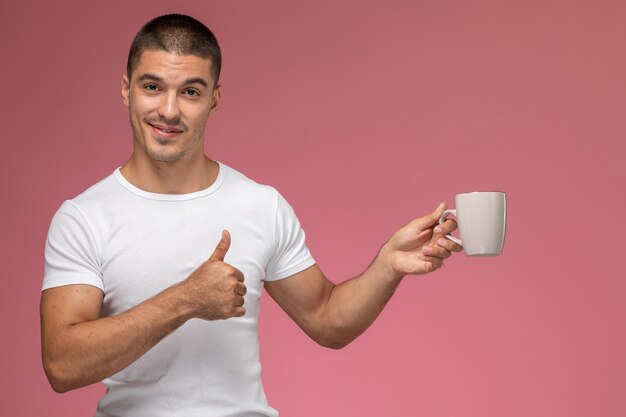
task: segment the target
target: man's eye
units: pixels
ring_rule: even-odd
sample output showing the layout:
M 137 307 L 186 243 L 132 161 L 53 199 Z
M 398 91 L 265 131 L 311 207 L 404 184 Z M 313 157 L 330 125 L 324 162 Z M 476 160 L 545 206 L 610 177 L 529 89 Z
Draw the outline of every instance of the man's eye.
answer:
M 192 96 L 199 96 L 199 92 L 197 90 L 193 89 L 187 89 L 183 92 L 187 95 Z
M 149 84 L 144 87 L 144 88 L 149 91 L 156 91 L 158 90 L 158 86 L 154 84 Z

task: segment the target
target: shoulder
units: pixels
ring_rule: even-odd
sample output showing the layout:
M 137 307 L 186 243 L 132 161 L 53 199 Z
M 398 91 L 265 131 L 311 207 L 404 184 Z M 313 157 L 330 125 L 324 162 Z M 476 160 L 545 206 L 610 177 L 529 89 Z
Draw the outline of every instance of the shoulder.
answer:
M 126 193 L 115 177 L 115 173 L 112 173 L 85 190 L 81 193 L 63 202 L 57 211 L 55 217 L 68 217 L 80 222 L 84 222 L 93 226 L 95 219 L 111 217 L 106 214 L 116 210 L 116 207 L 128 206 L 128 202 L 123 201 L 126 197 Z
M 121 189 L 115 177 L 114 173 L 112 173 L 96 183 L 78 195 L 66 201 L 68 203 L 79 209 L 83 207 L 96 206 L 100 205 L 104 202 L 115 198 L 119 193 Z
M 251 203 L 256 202 L 264 202 L 275 206 L 280 196 L 279 192 L 272 186 L 257 182 L 239 171 L 232 168 L 220 162 L 220 169 L 224 169 L 224 192 L 237 195 Z

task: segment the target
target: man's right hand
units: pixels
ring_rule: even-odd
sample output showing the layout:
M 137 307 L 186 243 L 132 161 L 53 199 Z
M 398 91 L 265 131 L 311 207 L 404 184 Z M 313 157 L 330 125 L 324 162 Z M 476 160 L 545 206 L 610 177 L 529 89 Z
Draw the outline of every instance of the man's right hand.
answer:
M 224 230 L 221 240 L 210 258 L 199 267 L 186 279 L 125 312 L 112 316 L 100 317 L 104 294 L 101 289 L 88 285 L 70 285 L 47 289 L 41 295 L 42 352 L 45 371 L 54 390 L 60 393 L 97 382 L 122 370 L 135 361 L 157 343 L 191 318 L 214 320 L 243 316 L 246 311 L 243 306 L 246 289 L 242 272 L 223 261 L 230 246 L 230 234 Z
M 229 232 L 224 230 L 220 241 L 209 259 L 201 265 L 182 283 L 185 290 L 186 301 L 191 309 L 193 317 L 209 320 L 227 319 L 233 317 L 240 317 L 246 314 L 246 310 L 243 306 L 247 289 L 243 282 L 245 277 L 242 272 L 225 262 L 224 259 L 230 247 L 231 239 Z

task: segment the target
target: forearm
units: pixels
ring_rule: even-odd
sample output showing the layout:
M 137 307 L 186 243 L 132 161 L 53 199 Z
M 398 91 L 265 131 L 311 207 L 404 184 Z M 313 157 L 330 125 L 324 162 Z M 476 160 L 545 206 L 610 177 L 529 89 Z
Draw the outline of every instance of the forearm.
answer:
M 323 331 L 324 345 L 329 347 L 340 348 L 346 345 L 363 333 L 374 321 L 375 321 L 394 293 L 403 276 L 390 269 L 388 264 L 380 253 L 363 273 L 334 287 L 328 299 L 324 309 L 323 318 L 324 327 Z
M 62 392 L 88 385 L 102 380 L 122 370 L 135 361 L 161 340 L 189 319 L 189 313 L 182 307 L 178 293 L 183 290 L 178 284 L 152 298 L 119 315 L 65 326 L 54 335 L 44 335 L 45 344 L 43 351 L 46 372 L 55 391 Z

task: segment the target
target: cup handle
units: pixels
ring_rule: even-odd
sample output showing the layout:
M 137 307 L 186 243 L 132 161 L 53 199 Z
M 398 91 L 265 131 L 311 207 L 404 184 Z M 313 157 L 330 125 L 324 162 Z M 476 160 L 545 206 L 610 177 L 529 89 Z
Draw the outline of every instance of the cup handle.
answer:
M 456 216 L 456 209 L 450 209 L 443 212 L 439 220 L 439 224 L 443 224 L 448 216 L 452 215 Z M 447 234 L 446 237 L 447 238 L 458 244 L 462 246 L 462 243 L 460 239 L 450 234 Z

